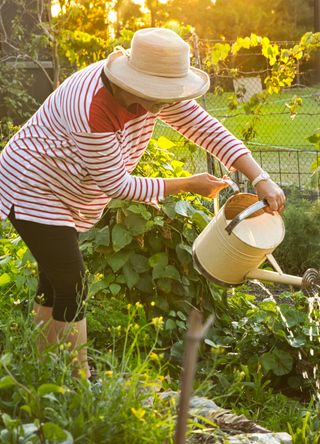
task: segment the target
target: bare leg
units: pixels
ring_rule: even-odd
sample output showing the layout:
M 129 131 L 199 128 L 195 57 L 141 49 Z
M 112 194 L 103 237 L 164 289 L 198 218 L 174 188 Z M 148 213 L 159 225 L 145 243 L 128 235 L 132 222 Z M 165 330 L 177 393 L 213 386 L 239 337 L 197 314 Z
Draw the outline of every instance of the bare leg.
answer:
M 70 323 L 53 320 L 52 315 L 52 307 L 47 307 L 34 303 L 33 309 L 35 313 L 34 322 L 37 325 L 41 324 L 41 335 L 38 340 L 37 346 L 40 353 L 42 353 L 49 344 L 56 344 L 61 342 L 66 343 L 71 343 L 71 350 L 87 343 L 87 326 L 86 319 L 76 322 L 70 322 Z M 79 369 L 84 370 L 88 379 L 91 376 L 87 358 L 87 347 L 81 347 L 76 358 Z M 79 376 L 77 373 L 75 376 Z
M 80 347 L 82 348 L 78 350 L 76 359 L 77 363 L 78 369 L 75 373 L 74 376 L 78 377 L 79 375 L 78 370 L 81 370 L 85 372 L 87 378 L 89 378 L 91 375 L 88 363 L 87 354 L 87 348 L 83 345 L 87 343 L 87 325 L 86 318 L 85 318 L 77 322 L 65 322 L 54 320 L 54 323 L 57 339 L 58 342 L 71 343 L 71 350 L 75 350 L 73 349 Z
M 54 344 L 57 342 L 56 337 L 56 332 L 52 317 L 52 307 L 48 307 L 40 305 L 35 302 L 33 306 L 34 314 L 34 321 L 35 325 L 41 325 L 41 330 L 40 334 L 38 338 L 37 346 L 40 353 L 42 353 L 46 347 L 50 344 Z

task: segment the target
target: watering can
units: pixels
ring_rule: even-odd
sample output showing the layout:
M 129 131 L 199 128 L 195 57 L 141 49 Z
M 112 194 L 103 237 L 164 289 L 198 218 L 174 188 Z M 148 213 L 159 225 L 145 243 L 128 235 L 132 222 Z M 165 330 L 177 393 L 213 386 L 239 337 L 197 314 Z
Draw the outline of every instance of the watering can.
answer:
M 299 287 L 307 294 L 320 284 L 320 275 L 317 269 L 308 269 L 302 277 L 295 276 L 283 273 L 279 265 L 272 254 L 275 249 L 283 240 L 285 233 L 285 228 L 281 215 L 275 211 L 272 215 L 263 209 L 268 206 L 267 201 L 258 199 L 255 194 L 245 193 L 238 193 L 231 196 L 217 214 L 195 240 L 193 246 L 193 260 L 195 268 L 206 278 L 223 286 L 234 287 L 255 279 Z M 268 259 L 275 271 L 266 270 L 259 268 Z

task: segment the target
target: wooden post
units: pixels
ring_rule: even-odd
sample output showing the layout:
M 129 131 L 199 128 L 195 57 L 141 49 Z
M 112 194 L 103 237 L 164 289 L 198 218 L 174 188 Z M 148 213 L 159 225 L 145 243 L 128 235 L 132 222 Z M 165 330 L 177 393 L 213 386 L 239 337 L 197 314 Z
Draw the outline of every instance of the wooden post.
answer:
M 188 417 L 189 405 L 192 392 L 193 382 L 195 372 L 198 350 L 199 345 L 201 340 L 208 330 L 214 319 L 213 315 L 208 318 L 204 325 L 202 325 L 202 317 L 199 311 L 193 309 L 188 320 L 188 328 L 186 336 L 186 345 L 184 359 L 183 371 L 178 411 L 178 419 L 176 429 L 175 444 L 185 444 L 186 440 L 187 423 Z

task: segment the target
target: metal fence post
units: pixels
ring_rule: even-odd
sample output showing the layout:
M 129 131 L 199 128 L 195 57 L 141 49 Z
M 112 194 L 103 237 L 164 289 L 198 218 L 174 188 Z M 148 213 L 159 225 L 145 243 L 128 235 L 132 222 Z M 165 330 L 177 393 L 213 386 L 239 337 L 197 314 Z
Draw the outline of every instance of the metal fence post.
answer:
M 202 64 L 201 57 L 199 49 L 199 42 L 197 34 L 194 31 L 192 34 L 192 38 L 194 54 L 196 66 L 198 69 L 202 69 Z M 207 169 L 210 174 L 214 174 L 215 172 L 215 165 L 212 157 L 208 152 L 207 154 Z M 207 110 L 206 100 L 206 96 L 204 95 L 203 95 L 200 100 L 201 100 L 201 104 L 204 109 Z

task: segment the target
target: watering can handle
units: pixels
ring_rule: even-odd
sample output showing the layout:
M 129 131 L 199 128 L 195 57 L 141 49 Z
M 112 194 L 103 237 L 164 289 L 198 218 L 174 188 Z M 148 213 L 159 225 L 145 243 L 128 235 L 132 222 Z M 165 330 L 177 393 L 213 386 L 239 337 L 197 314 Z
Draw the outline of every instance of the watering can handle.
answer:
M 240 213 L 228 224 L 226 228 L 225 228 L 230 236 L 233 230 L 239 223 L 253 214 L 258 211 L 268 206 L 268 202 L 264 199 L 265 200 L 260 200 L 247 208 Z

